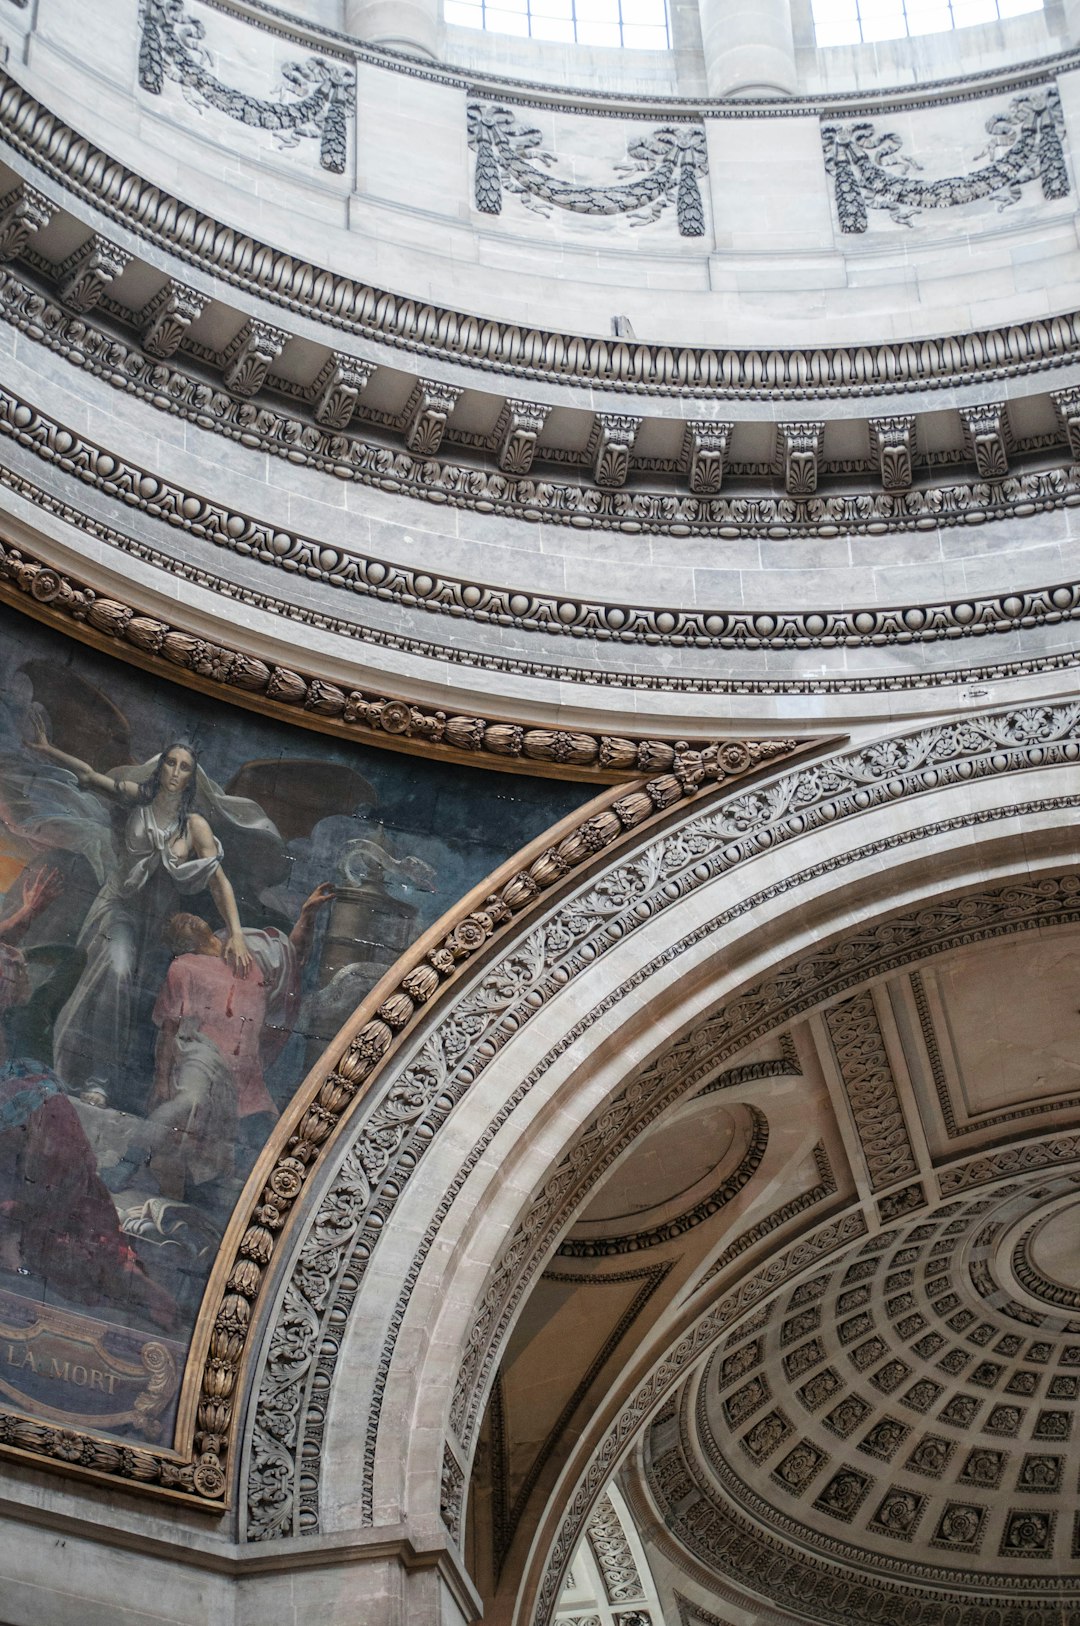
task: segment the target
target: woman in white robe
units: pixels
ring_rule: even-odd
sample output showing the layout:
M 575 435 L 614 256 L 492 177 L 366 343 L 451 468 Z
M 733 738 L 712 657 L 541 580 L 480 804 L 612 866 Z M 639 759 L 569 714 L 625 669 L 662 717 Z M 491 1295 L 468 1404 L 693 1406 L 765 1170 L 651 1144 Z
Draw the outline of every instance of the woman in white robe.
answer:
M 233 888 L 223 867 L 223 849 L 199 803 L 215 820 L 278 836 L 272 824 L 254 803 L 225 795 L 199 768 L 194 747 L 177 741 L 149 762 L 104 774 L 51 744 L 40 721 L 29 743 L 32 749 L 75 779 L 79 786 L 119 801 L 129 809 L 116 861 L 84 919 L 77 942 L 87 958 L 79 980 L 57 1018 L 53 1035 L 53 1067 L 70 1090 L 80 1091 L 92 1081 L 117 1105 L 130 1110 L 145 1110 L 145 1078 L 140 1081 L 139 1096 L 123 1080 L 148 1035 L 134 1031 L 148 1003 L 139 990 L 160 950 L 160 930 L 181 899 L 209 889 L 226 928 L 225 957 L 241 973 L 251 964 L 251 954 L 241 927 Z

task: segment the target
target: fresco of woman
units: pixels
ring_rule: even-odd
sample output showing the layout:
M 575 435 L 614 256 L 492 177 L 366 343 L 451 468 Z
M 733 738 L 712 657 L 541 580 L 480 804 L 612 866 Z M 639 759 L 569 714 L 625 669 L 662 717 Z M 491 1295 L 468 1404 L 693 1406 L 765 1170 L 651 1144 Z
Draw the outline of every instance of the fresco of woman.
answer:
M 162 923 L 176 909 L 178 898 L 209 890 L 226 927 L 225 960 L 243 975 L 252 959 L 241 927 L 234 890 L 223 867 L 223 850 L 209 819 L 278 835 L 256 804 L 226 795 L 200 770 L 194 746 L 176 741 L 149 762 L 105 774 L 52 745 L 40 718 L 34 718 L 28 747 L 74 777 L 79 786 L 119 802 L 129 809 L 114 866 L 87 912 L 77 942 L 87 958 L 79 980 L 56 1020 L 53 1036 L 53 1066 L 70 1090 L 83 1090 L 90 1081 L 108 1088 L 113 1105 L 145 1111 L 145 1087 L 126 1101 L 118 1077 L 134 1055 L 132 1043 L 140 1016 L 140 982 L 147 982 L 148 960 L 157 949 Z M 198 800 L 210 817 L 194 809 Z
M 28 999 L 31 979 L 17 942 L 32 922 L 63 890 L 58 871 L 49 869 L 24 873 L 21 904 L 0 921 L 0 1272 L 30 1276 L 79 1304 L 111 1303 L 145 1313 L 166 1329 L 175 1325 L 176 1307 L 169 1294 L 148 1278 L 120 1227 L 112 1197 L 100 1179 L 94 1153 L 73 1105 L 50 1068 L 30 1058 L 9 1056 L 4 1027 L 7 1013 Z

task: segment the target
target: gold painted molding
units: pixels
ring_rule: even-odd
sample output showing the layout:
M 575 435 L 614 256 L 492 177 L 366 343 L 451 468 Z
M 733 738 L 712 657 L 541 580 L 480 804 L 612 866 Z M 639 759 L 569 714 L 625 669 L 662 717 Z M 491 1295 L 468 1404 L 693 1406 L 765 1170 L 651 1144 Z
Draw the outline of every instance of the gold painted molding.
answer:
M 344 688 L 315 673 L 277 665 L 234 645 L 220 644 L 179 623 L 163 620 L 95 589 L 0 538 L 0 601 L 59 630 L 166 679 L 275 718 L 362 743 L 484 768 L 608 784 L 624 783 L 639 776 L 673 773 L 682 782 L 727 781 L 765 762 L 787 755 L 799 741 L 732 737 L 690 743 L 637 735 L 618 736 L 525 725 L 496 717 L 452 714 L 414 704 L 403 697 Z

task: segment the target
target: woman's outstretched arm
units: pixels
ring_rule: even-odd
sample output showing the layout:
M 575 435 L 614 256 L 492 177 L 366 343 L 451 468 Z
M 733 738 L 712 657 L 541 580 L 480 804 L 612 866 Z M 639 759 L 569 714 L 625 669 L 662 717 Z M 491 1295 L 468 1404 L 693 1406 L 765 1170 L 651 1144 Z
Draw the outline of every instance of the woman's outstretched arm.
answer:
M 128 801 L 134 801 L 138 794 L 138 786 L 130 781 L 118 780 L 97 771 L 88 763 L 60 750 L 48 740 L 44 725 L 39 718 L 33 717 L 31 724 L 31 736 L 26 742 L 29 748 L 71 772 L 81 785 L 109 795 L 114 795 Z

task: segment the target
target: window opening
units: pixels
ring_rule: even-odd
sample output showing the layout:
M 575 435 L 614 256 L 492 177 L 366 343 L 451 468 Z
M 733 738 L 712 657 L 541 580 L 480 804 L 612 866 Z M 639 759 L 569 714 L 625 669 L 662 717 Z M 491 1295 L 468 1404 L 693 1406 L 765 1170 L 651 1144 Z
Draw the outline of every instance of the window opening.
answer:
M 444 18 L 447 23 L 547 41 L 648 50 L 669 50 L 670 44 L 666 0 L 444 0 Z
M 819 47 L 880 41 L 938 33 L 1009 18 L 1043 10 L 1043 0 L 812 0 L 816 42 Z

